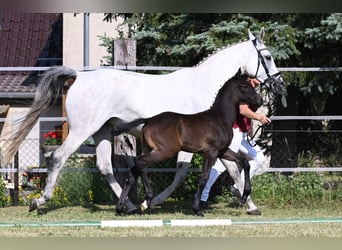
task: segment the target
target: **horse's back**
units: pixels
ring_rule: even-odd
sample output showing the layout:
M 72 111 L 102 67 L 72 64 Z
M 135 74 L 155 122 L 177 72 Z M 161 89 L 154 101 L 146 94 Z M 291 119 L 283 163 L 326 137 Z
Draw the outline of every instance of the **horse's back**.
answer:
M 214 114 L 208 110 L 203 112 L 192 114 L 184 114 L 172 112 L 164 112 L 151 118 L 145 125 L 143 129 L 143 136 L 147 144 L 153 148 L 158 146 L 155 145 L 163 146 L 167 144 L 171 148 L 168 150 L 172 150 L 177 146 L 177 150 L 181 150 L 193 153 L 202 151 L 211 145 L 226 145 L 227 136 L 226 129 L 227 128 L 221 129 Z
M 141 117 L 149 117 L 168 110 L 175 112 L 193 113 L 199 111 L 210 105 L 210 102 L 203 97 L 198 98 L 195 96 L 201 96 L 196 88 L 192 88 L 193 80 L 188 79 L 182 72 L 186 72 L 189 70 L 161 75 L 153 75 L 113 69 L 99 69 L 94 71 L 79 72 L 76 80 L 69 90 L 67 98 L 67 106 L 78 107 L 83 106 L 92 109 L 92 105 L 98 109 L 103 108 L 114 111 L 113 116 L 124 115 L 128 110 L 132 110 L 131 114 L 136 113 L 136 116 L 124 117 L 122 119 L 128 121 Z M 91 103 L 96 101 L 96 106 Z

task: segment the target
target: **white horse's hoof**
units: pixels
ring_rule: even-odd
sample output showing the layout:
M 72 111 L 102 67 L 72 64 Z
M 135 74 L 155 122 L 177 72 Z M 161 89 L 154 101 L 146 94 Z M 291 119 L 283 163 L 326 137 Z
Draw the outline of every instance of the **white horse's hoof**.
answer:
M 143 212 L 148 209 L 147 201 L 146 200 L 142 203 L 141 204 L 140 206 L 141 212 Z
M 39 203 L 37 199 L 33 199 L 30 203 L 29 210 L 29 212 L 31 212 L 35 210 L 39 207 Z

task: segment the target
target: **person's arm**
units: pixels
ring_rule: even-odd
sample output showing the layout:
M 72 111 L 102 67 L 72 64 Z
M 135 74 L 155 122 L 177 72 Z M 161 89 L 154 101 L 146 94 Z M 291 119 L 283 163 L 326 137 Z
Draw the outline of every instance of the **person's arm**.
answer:
M 256 120 L 261 122 L 262 124 L 266 124 L 271 122 L 271 120 L 269 118 L 262 114 L 259 114 L 253 111 L 249 108 L 248 104 L 241 103 L 239 106 L 239 110 L 240 114 L 250 119 Z

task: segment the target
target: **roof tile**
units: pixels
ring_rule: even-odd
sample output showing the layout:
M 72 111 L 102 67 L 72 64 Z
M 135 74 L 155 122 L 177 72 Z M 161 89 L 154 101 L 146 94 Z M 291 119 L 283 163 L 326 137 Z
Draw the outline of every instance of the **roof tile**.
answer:
M 49 60 L 38 60 L 43 57 L 62 58 L 62 15 L 51 13 L 5 13 L 1 14 L 2 22 L 0 33 L 0 67 L 25 66 L 52 66 Z M 0 92 L 17 92 L 26 93 L 35 91 L 35 85 L 38 80 L 37 74 L 30 75 L 30 72 L 0 72 Z M 56 64 L 62 64 L 61 60 Z M 52 64 L 56 65 L 55 59 Z M 59 23 L 61 25 L 54 25 Z M 57 50 L 56 48 L 57 41 Z

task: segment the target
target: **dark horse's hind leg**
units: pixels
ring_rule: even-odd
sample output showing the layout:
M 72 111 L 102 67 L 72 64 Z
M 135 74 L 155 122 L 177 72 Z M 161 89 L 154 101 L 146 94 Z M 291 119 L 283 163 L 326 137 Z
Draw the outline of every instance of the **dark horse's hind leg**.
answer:
M 140 168 L 140 173 L 141 179 L 143 183 L 145 190 L 145 202 L 141 204 L 140 208 L 142 212 L 148 208 L 152 207 L 151 206 L 151 202 L 153 197 L 153 193 L 149 178 L 148 177 L 146 168 L 142 168 L 141 170 Z
M 126 200 L 128 196 L 129 191 L 136 181 L 136 180 L 140 175 L 145 189 L 145 193 L 146 207 L 141 207 L 142 211 L 150 207 L 153 196 L 153 192 L 150 183 L 145 166 L 144 156 L 141 156 L 137 158 L 136 165 L 132 167 L 126 180 L 124 187 L 117 205 L 116 210 L 119 215 L 123 215 L 124 205 Z
M 149 164 L 153 162 L 153 157 L 157 155 L 159 155 L 154 152 L 147 152 L 146 154 L 140 155 L 137 159 L 137 163 L 139 174 L 143 183 L 145 190 L 145 201 L 140 205 L 141 212 L 151 207 L 152 197 L 153 199 L 153 193 L 149 178 L 148 177 L 146 167 Z
M 129 174 L 126 180 L 121 194 L 116 207 L 116 211 L 119 215 L 123 215 L 124 213 L 125 202 L 128 196 L 128 194 L 131 188 L 134 184 L 139 175 L 139 171 L 137 171 L 137 166 L 135 165 L 130 169 Z

